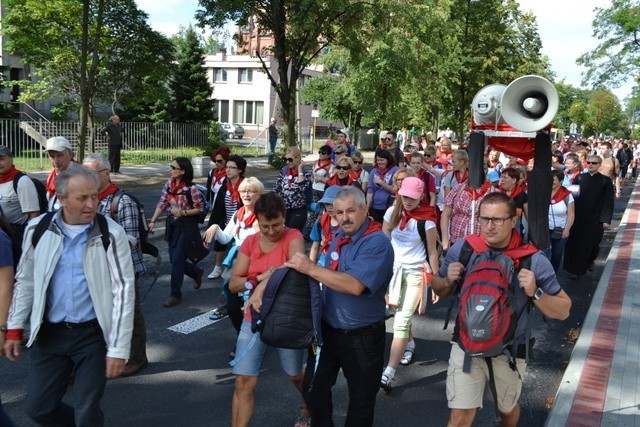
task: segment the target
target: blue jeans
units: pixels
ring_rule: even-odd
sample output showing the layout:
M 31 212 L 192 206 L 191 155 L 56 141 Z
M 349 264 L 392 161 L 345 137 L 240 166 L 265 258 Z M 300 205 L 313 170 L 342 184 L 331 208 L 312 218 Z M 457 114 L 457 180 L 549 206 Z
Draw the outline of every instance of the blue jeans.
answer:
M 555 272 L 557 273 L 560 267 L 564 250 L 565 245 L 568 238 L 556 239 L 551 238 L 552 233 L 550 230 L 550 238 L 551 246 L 543 251 L 544 253 L 550 261 L 552 265 Z
M 176 231 L 180 234 L 174 239 L 174 242 L 170 242 L 169 249 L 169 258 L 172 266 L 171 273 L 171 296 L 180 299 L 182 298 L 181 287 L 182 287 L 185 274 L 192 278 L 195 278 L 200 269 L 186 258 L 183 247 L 184 235 L 182 232 Z
M 27 382 L 27 391 L 25 401 L 26 414 L 42 426 L 59 427 L 63 426 L 94 427 L 104 426 L 104 415 L 100 407 L 100 403 L 106 383 L 106 346 L 100 326 L 95 321 L 90 324 L 72 328 L 61 324 L 43 323 L 41 327 L 31 353 L 30 365 Z M 73 389 L 75 408 L 61 402 L 67 390 L 71 373 L 75 367 L 75 373 Z

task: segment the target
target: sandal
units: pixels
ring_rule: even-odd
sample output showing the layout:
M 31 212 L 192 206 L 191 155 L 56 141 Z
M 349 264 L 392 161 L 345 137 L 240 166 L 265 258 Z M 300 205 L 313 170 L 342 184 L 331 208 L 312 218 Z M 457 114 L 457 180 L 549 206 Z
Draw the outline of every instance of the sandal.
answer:
M 400 364 L 404 366 L 411 364 L 413 357 L 414 353 L 414 349 L 408 348 L 404 350 L 404 352 L 402 357 L 400 361 Z
M 306 406 L 300 406 L 299 409 L 300 412 L 296 419 L 296 423 L 295 421 L 294 427 L 310 427 L 311 425 L 311 418 L 308 410 Z M 306 412 L 307 415 L 303 415 L 302 412 Z
M 382 388 L 386 393 L 390 393 L 393 387 L 392 388 L 391 382 L 394 380 L 388 376 L 389 375 L 383 373 L 381 379 L 380 384 L 380 388 Z

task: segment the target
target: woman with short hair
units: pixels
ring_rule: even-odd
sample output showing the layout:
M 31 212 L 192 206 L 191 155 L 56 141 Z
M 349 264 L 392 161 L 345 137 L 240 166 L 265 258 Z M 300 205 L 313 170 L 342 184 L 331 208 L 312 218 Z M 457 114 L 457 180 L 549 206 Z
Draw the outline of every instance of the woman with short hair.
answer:
M 289 147 L 285 154 L 284 159 L 288 165 L 283 167 L 276 183 L 274 191 L 281 196 L 284 201 L 286 207 L 285 226 L 303 231 L 307 218 L 307 210 L 311 201 L 312 191 L 311 187 L 312 177 L 311 172 L 307 170 L 302 162 L 300 150 L 296 147 Z

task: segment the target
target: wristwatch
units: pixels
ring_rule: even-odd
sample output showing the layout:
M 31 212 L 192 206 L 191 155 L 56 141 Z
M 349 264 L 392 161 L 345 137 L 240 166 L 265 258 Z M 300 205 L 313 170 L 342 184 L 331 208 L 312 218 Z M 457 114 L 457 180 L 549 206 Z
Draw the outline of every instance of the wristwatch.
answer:
M 7 325 L 1 325 L 0 328 L 0 332 L 6 332 L 8 330 Z
M 244 284 L 245 289 L 248 290 L 252 290 L 254 288 L 254 284 L 252 282 L 248 281 L 247 280 Z
M 544 294 L 543 290 L 540 288 L 539 287 L 531 298 L 533 300 L 539 300 Z
M 257 277 L 253 276 L 248 276 L 244 286 L 246 290 L 251 290 L 255 288 L 255 287 L 258 283 Z

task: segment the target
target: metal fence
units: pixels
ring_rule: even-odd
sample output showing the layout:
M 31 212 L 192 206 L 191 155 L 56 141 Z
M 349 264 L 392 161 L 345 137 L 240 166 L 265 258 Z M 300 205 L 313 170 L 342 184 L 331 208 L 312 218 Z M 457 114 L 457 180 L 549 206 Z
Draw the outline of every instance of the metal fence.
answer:
M 168 161 L 177 156 L 191 157 L 203 154 L 208 142 L 209 126 L 197 124 L 130 122 L 122 123 L 123 129 L 123 163 L 136 164 Z M 49 161 L 43 145 L 45 140 L 52 136 L 63 136 L 69 140 L 77 154 L 79 122 L 65 122 L 33 121 L 9 119 L 0 119 L 0 145 L 8 146 L 14 153 L 16 164 L 26 170 L 49 168 Z M 97 122 L 87 131 L 88 141 L 85 147 L 85 153 L 90 153 L 93 145 L 94 151 L 107 152 L 107 138 L 101 131 L 107 122 Z

